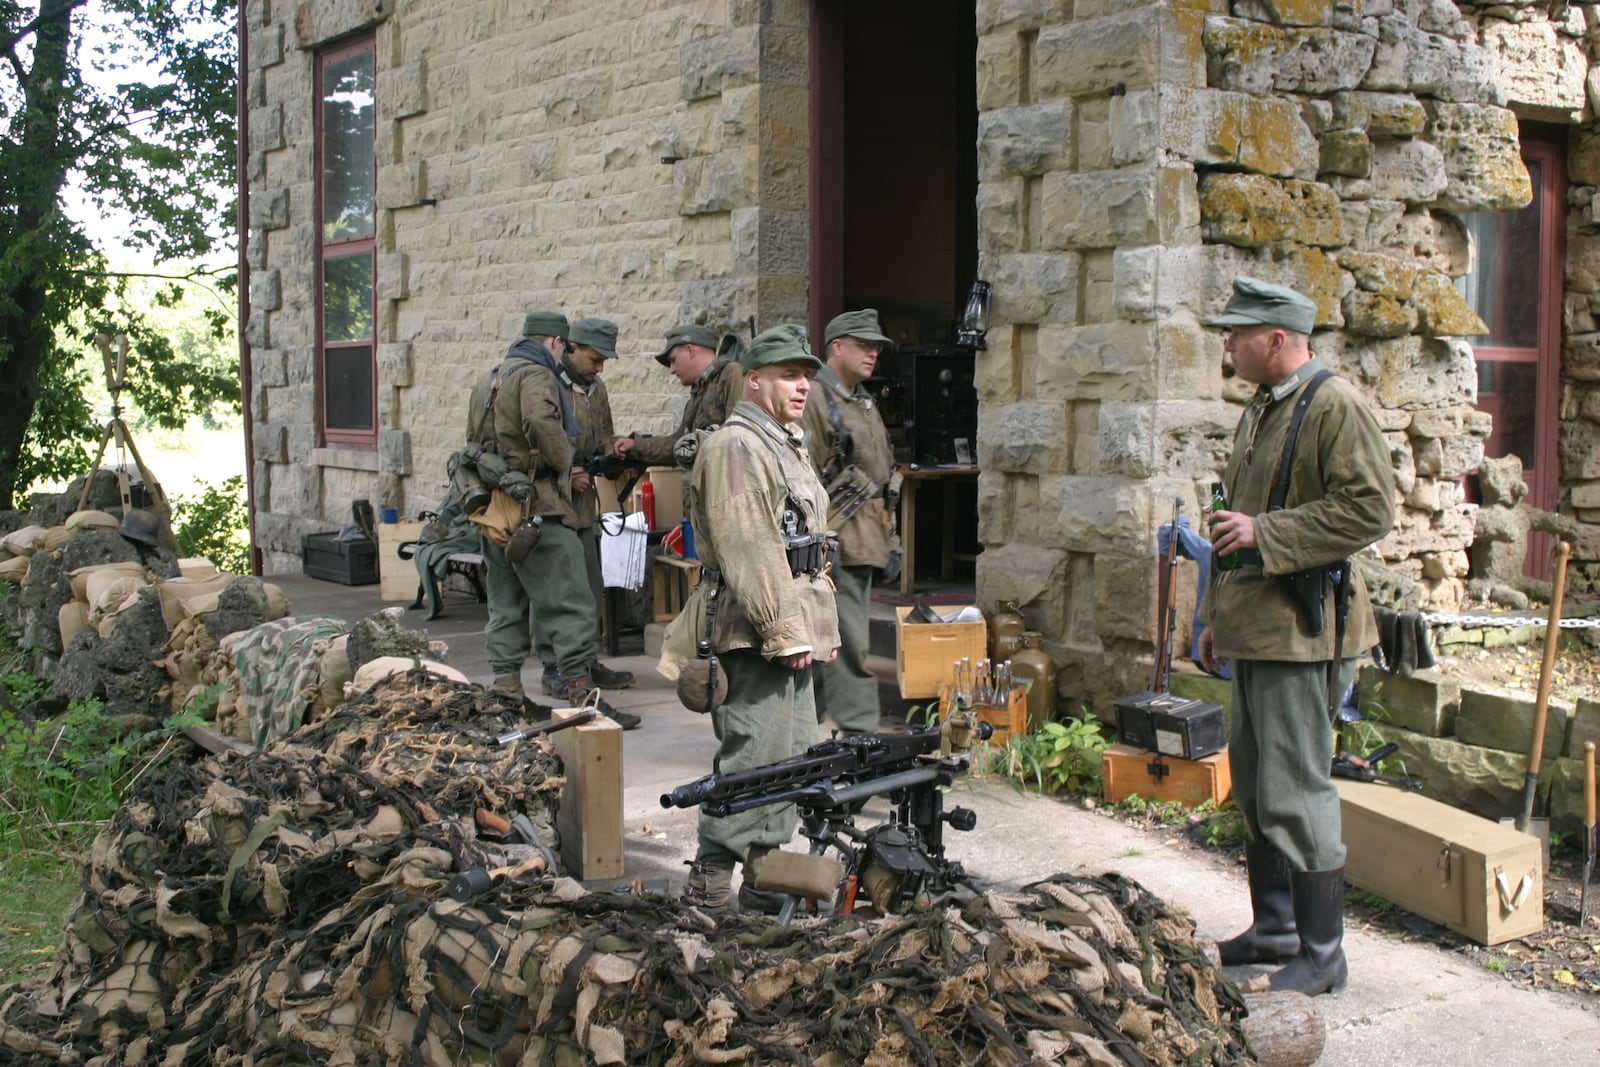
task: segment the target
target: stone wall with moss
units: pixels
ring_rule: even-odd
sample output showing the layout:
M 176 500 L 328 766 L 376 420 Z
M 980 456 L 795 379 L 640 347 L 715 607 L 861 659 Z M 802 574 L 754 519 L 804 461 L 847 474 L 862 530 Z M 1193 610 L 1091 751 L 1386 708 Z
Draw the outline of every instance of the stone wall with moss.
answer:
M 1218 332 L 1202 324 L 1222 309 L 1236 273 L 1291 285 L 1313 297 L 1320 311 L 1313 349 L 1367 390 L 1394 457 L 1399 507 L 1397 528 L 1376 547 L 1383 560 L 1421 584 L 1428 608 L 1451 610 L 1463 604 L 1474 518 L 1458 480 L 1480 464 L 1489 418 L 1473 410 L 1477 384 L 1470 347 L 1460 339 L 1485 329 L 1453 284 L 1472 264 L 1462 213 L 1517 209 L 1532 195 L 1495 57 L 1452 3 L 1387 0 L 1236 0 L 1230 5 L 1178 0 L 1161 4 L 979 0 L 980 271 L 996 283 L 995 323 L 980 363 L 980 600 L 1017 599 L 1060 663 L 1063 695 L 1094 707 L 1145 686 L 1154 634 L 1155 533 L 1178 497 L 1193 520 L 1206 485 L 1222 470 L 1238 416 L 1253 387 L 1231 375 Z

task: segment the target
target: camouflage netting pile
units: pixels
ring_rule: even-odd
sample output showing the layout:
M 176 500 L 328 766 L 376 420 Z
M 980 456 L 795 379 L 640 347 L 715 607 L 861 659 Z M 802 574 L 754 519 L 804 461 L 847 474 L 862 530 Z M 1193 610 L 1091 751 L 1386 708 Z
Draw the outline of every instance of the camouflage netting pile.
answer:
M 783 929 L 755 916 L 715 923 L 665 897 L 588 893 L 570 879 L 543 877 L 505 883 L 465 903 L 446 893 L 452 873 L 518 862 L 528 846 L 500 844 L 476 831 L 475 809 L 527 814 L 554 846 L 551 812 L 563 782 L 543 739 L 498 746 L 495 735 L 514 723 L 476 688 L 417 672 L 392 678 L 260 754 L 210 758 L 148 780 L 96 841 L 53 973 L 37 987 L 0 992 L 0 1064 L 686 1064 L 702 1062 L 856 1064 L 1226 1064 L 1249 1063 L 1237 1027 L 1243 1003 L 1202 958 L 1189 923 L 1128 880 L 1059 877 L 1015 892 L 984 895 L 959 908 L 872 920 L 814 919 Z

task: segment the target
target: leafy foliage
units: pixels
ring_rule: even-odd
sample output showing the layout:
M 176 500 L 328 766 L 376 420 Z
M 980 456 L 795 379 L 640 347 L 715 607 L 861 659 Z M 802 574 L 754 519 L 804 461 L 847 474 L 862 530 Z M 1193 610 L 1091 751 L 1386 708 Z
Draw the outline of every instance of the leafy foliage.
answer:
M 1186 836 L 1209 848 L 1221 849 L 1241 846 L 1249 835 L 1242 814 L 1230 803 L 1217 804 L 1214 800 L 1208 800 L 1191 808 L 1177 801 L 1158 801 L 1134 793 L 1111 807 L 1121 817 L 1150 824 L 1182 829 Z
M 248 520 L 242 475 L 233 475 L 218 486 L 202 482 L 201 493 L 176 495 L 173 500 L 174 533 L 184 556 L 206 556 L 222 570 L 237 574 L 249 574 Z
M 1010 777 L 1048 793 L 1064 792 L 1098 794 L 1101 789 L 1101 753 L 1110 743 L 1103 724 L 1085 710 L 1080 718 L 1045 723 L 1037 733 L 1010 736 L 1003 754 L 1005 773 Z
M 76 365 L 97 332 L 126 334 L 131 342 L 127 373 L 131 398 L 148 418 L 172 427 L 219 401 L 238 405 L 237 380 L 231 369 L 185 357 L 151 320 L 150 311 L 174 299 L 176 288 L 202 281 L 221 295 L 235 286 L 231 270 L 179 269 L 153 295 L 132 290 L 133 276 L 118 272 L 63 210 L 68 181 L 93 205 L 126 221 L 120 236 L 125 247 L 161 262 L 201 262 L 227 239 L 234 149 L 234 0 L 45 0 L 34 6 L 0 2 L 0 29 L 10 63 L 0 65 L 0 508 L 38 479 L 60 479 L 87 467 L 85 441 L 97 441 L 98 431 L 82 399 L 83 373 Z M 227 312 L 217 307 L 210 318 L 214 331 L 227 329 Z

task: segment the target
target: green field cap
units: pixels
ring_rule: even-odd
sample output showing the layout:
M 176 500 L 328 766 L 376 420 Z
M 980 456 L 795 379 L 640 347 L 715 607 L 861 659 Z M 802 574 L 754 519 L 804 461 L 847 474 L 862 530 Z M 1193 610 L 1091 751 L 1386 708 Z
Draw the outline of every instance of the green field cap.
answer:
M 1288 287 L 1264 282 L 1245 276 L 1236 276 L 1233 280 L 1234 293 L 1221 316 L 1209 321 L 1212 326 L 1270 325 L 1282 327 L 1299 333 L 1310 334 L 1315 326 L 1316 306 L 1309 298 Z

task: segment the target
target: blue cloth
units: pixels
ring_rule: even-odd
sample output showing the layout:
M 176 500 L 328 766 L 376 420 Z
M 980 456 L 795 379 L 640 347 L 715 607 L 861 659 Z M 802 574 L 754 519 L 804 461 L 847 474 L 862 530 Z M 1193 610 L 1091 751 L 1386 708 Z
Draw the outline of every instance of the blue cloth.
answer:
M 1177 555 L 1193 560 L 1198 564 L 1197 596 L 1193 611 L 1192 624 L 1191 658 L 1193 663 L 1205 669 L 1194 650 L 1198 647 L 1199 636 L 1206 627 L 1200 617 L 1201 606 L 1209 578 L 1212 554 L 1212 548 L 1209 539 L 1192 529 L 1189 524 L 1187 516 L 1179 515 L 1177 519 Z M 1161 553 L 1167 553 L 1172 540 L 1172 523 L 1160 528 L 1158 532 L 1158 546 Z M 1230 662 L 1214 673 L 1218 677 L 1231 679 L 1232 671 Z

